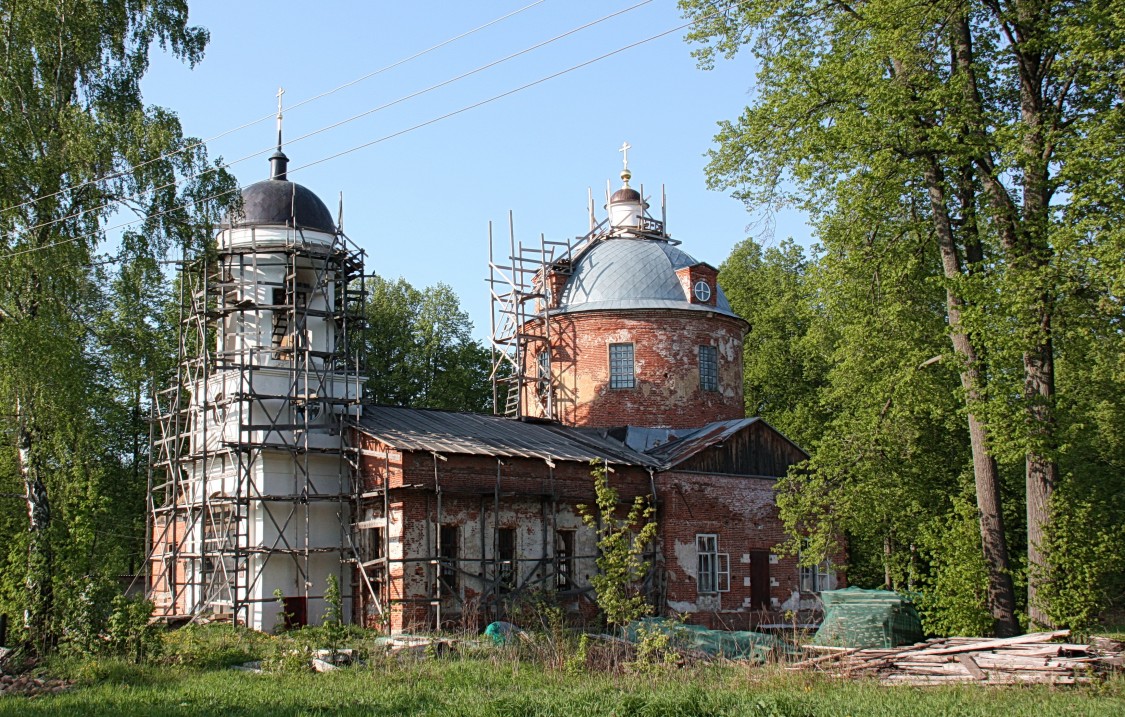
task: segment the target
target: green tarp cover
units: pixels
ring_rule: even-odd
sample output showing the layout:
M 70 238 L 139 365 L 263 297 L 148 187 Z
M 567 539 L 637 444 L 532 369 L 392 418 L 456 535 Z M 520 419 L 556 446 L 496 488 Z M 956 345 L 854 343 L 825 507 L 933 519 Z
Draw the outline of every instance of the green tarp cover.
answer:
M 645 618 L 629 624 L 625 630 L 625 638 L 631 642 L 637 642 L 645 631 L 656 631 L 672 635 L 672 644 L 678 648 L 698 651 L 712 656 L 765 662 L 771 651 L 788 652 L 791 648 L 785 643 L 770 635 L 748 631 L 732 631 L 712 630 L 700 626 L 683 624 L 677 621 L 659 618 Z
M 916 643 L 924 639 L 920 619 L 910 599 L 902 594 L 890 591 L 848 588 L 839 590 L 822 592 L 820 596 L 825 608 L 823 621 L 812 642 L 817 645 L 857 648 L 887 648 Z

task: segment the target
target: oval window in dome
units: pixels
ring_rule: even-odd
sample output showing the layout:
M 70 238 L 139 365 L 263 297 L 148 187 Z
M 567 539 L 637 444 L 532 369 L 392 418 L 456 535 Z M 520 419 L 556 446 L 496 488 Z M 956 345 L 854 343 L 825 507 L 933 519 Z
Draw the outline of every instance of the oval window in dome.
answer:
M 700 280 L 694 284 L 694 297 L 701 303 L 706 303 L 710 300 L 712 293 L 711 288 L 706 280 Z

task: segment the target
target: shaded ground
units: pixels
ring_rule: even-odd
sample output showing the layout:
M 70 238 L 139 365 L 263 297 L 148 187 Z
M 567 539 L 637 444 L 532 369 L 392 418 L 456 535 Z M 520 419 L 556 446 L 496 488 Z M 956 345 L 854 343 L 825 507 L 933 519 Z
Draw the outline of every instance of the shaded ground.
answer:
M 81 685 L 64 694 L 31 698 L 0 696 L 0 716 L 59 715 L 325 715 L 329 714 L 474 716 L 479 715 L 579 715 L 583 717 L 642 715 L 756 715 L 779 717 L 885 715 L 924 717 L 931 715 L 991 715 L 1043 717 L 1050 715 L 1125 715 L 1125 677 L 1119 675 L 1096 687 L 991 688 L 976 686 L 948 688 L 881 687 L 871 682 L 832 682 L 810 675 L 780 675 L 773 668 L 717 667 L 687 669 L 656 668 L 648 674 L 619 676 L 547 670 L 538 664 L 496 657 L 487 659 L 443 659 L 347 669 L 328 674 L 290 673 L 254 674 L 230 670 L 181 667 L 136 667 L 117 661 L 84 663 Z

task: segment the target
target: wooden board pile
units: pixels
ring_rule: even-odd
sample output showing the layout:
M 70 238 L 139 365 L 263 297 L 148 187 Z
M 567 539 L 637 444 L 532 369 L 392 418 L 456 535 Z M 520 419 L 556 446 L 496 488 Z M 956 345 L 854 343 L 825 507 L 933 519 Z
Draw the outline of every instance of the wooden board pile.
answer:
M 935 685 L 967 682 L 986 684 L 1017 684 L 1030 683 L 1079 684 L 1101 679 L 1109 672 L 1122 666 L 1121 644 L 1108 641 L 1092 644 L 1076 644 L 1051 642 L 1069 636 L 1068 630 L 999 639 L 957 638 L 935 639 L 909 646 L 887 649 L 812 648 L 829 653 L 794 663 L 788 669 L 821 671 L 836 677 L 871 677 L 887 684 Z

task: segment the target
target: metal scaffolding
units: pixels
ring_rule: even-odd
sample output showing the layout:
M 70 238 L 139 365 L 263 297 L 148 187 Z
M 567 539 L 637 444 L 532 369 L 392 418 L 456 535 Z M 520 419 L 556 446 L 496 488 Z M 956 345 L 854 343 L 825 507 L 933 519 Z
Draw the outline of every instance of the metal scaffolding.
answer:
M 506 263 L 497 263 L 492 222 L 489 223 L 489 281 L 491 306 L 491 331 L 493 403 L 493 414 L 517 418 L 529 417 L 558 418 L 555 404 L 558 393 L 557 374 L 553 366 L 551 324 L 548 318 L 548 308 L 554 303 L 552 275 L 569 276 L 572 257 L 589 243 L 599 237 L 604 221 L 575 242 L 547 240 L 541 233 L 537 244 L 527 245 L 516 241 L 512 215 L 509 211 L 509 252 Z
M 561 291 L 581 255 L 603 240 L 622 235 L 654 239 L 676 243 L 666 231 L 666 200 L 661 187 L 661 219 L 652 218 L 645 207 L 639 226 L 612 227 L 609 218 L 596 221 L 592 196 L 589 201 L 590 229 L 586 235 L 563 241 L 548 240 L 541 234 L 537 242 L 528 245 L 516 241 L 512 212 L 508 219 L 508 255 L 505 264 L 496 256 L 493 224 L 489 223 L 489 282 L 491 305 L 491 330 L 493 402 L 493 414 L 517 418 L 532 417 L 559 420 L 561 416 L 558 404 L 566 389 L 561 385 L 556 355 L 561 337 L 552 337 L 551 309 L 558 305 L 559 297 L 552 295 Z M 611 203 L 607 186 L 606 207 Z
M 195 618 L 208 615 L 248 625 L 253 603 L 277 600 L 272 595 L 255 597 L 255 588 L 270 561 L 291 561 L 296 578 L 290 595 L 321 599 L 323 587 L 310 580 L 310 562 L 316 553 L 339 555 L 339 584 L 351 586 L 355 554 L 351 520 L 359 464 L 346 427 L 357 414 L 362 394 L 358 334 L 364 319 L 363 252 L 341 233 L 308 240 L 298 228 L 258 235 L 251 226 L 249 241 L 233 242 L 181 262 L 177 370 L 171 385 L 153 396 L 153 474 L 149 499 L 148 590 L 158 618 Z M 310 516 L 316 506 L 335 506 L 340 535 L 336 546 L 313 540 Z M 311 323 L 324 333 L 315 343 Z M 288 478 L 276 478 L 280 470 L 288 471 Z M 252 540 L 252 520 L 258 527 Z

